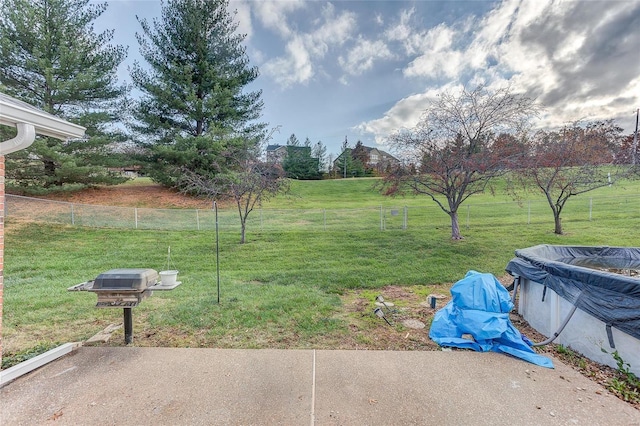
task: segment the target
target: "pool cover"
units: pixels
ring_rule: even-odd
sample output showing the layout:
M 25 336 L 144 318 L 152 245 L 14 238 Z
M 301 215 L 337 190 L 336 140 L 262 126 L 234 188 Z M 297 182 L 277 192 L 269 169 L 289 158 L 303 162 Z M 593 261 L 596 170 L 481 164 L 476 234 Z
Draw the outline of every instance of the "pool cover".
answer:
M 429 333 L 429 337 L 441 346 L 446 346 L 469 349 L 482 352 L 492 351 L 508 354 L 547 368 L 553 368 L 552 360 L 537 354 L 530 346 L 531 342 L 523 336 L 510 322 L 509 313 L 514 307 L 509 294 L 505 287 L 491 274 L 469 271 L 464 278 L 453 285 L 451 289 L 452 300 L 443 308 L 438 311 L 434 317 Z M 474 340 L 466 339 L 463 335 L 469 335 Z
M 632 270 L 640 270 L 640 248 L 542 245 L 529 248 L 516 250 L 516 257 L 509 262 L 506 269 L 511 275 L 523 277 L 548 287 L 560 296 L 592 316 L 602 321 L 608 327 L 614 327 L 640 340 L 640 279 L 593 268 Z

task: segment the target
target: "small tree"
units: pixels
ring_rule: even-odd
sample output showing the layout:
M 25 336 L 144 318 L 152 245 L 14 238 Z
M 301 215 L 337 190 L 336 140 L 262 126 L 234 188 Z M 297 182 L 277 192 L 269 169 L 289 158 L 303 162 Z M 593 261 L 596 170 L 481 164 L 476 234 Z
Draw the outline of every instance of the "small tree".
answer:
M 458 211 L 462 203 L 472 195 L 484 191 L 491 179 L 503 173 L 509 156 L 503 156 L 502 144 L 494 143 L 499 134 L 521 134 L 531 116 L 538 110 L 532 99 L 512 93 L 509 87 L 492 92 L 480 86 L 473 90 L 463 90 L 457 94 L 449 92 L 443 93 L 429 105 L 418 125 L 413 129 L 396 132 L 391 138 L 391 145 L 402 155 L 409 166 L 396 168 L 385 180 L 387 195 L 408 191 L 430 197 L 451 218 L 451 237 L 455 240 L 462 239 L 458 219 Z
M 236 140 L 226 144 L 227 148 L 221 152 L 216 163 L 212 165 L 210 173 L 203 174 L 183 168 L 181 186 L 185 192 L 193 193 L 216 200 L 231 199 L 235 202 L 239 215 L 241 227 L 240 243 L 244 244 L 246 240 L 246 231 L 247 219 L 251 212 L 264 201 L 280 193 L 286 193 L 288 189 L 288 181 L 284 176 L 284 172 L 278 164 L 261 161 L 255 150 L 247 149 L 254 143 L 250 140 L 244 139 L 244 144 Z M 219 164 L 222 158 L 223 165 Z
M 312 157 L 319 159 L 318 160 L 318 168 L 321 174 L 326 172 L 327 166 L 327 149 L 320 140 L 313 146 L 312 153 Z
M 622 138 L 622 130 L 611 119 L 609 121 L 593 122 L 583 125 L 576 123 L 565 127 L 558 131 L 538 131 L 527 145 L 526 155 L 522 157 L 517 168 L 513 172 L 514 181 L 519 184 L 512 187 L 512 193 L 516 194 L 520 186 L 527 188 L 532 186 L 544 194 L 553 214 L 555 225 L 554 234 L 563 234 L 561 215 L 566 203 L 570 198 L 614 183 L 621 178 L 630 176 L 634 168 L 623 164 L 616 164 L 616 159 L 627 158 L 619 150 Z

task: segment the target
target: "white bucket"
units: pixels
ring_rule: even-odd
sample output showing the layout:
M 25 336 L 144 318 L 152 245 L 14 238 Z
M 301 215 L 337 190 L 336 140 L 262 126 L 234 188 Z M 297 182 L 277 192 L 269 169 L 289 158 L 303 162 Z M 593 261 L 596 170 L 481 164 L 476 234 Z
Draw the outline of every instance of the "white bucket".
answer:
M 165 271 L 160 271 L 159 273 L 161 280 L 161 285 L 164 286 L 168 286 L 175 285 L 176 283 L 177 278 L 178 270 L 167 270 Z

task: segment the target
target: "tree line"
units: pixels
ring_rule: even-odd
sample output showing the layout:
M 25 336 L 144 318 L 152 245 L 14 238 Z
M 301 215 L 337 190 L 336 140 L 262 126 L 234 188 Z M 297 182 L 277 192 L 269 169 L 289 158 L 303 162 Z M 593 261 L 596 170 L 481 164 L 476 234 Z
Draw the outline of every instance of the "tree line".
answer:
M 140 27 L 136 35 L 144 64 L 136 62 L 129 69 L 131 86 L 118 82 L 117 71 L 127 56 L 128 47 L 112 45 L 114 30 L 95 33 L 93 26 L 95 20 L 105 12 L 107 4 L 91 3 L 87 0 L 5 0 L 0 15 L 0 90 L 50 113 L 87 127 L 86 140 L 62 142 L 40 136 L 34 145 L 20 154 L 7 158 L 7 189 L 42 191 L 59 189 L 65 186 L 113 184 L 124 180 L 116 169 L 139 163 L 154 180 L 168 186 L 183 189 L 182 175 L 184 170 L 205 174 L 214 174 L 236 166 L 229 154 L 249 156 L 257 152 L 269 133 L 266 124 L 259 121 L 263 106 L 260 91 L 247 91 L 246 87 L 259 76 L 258 68 L 250 66 L 243 44 L 244 36 L 236 32 L 238 26 L 226 0 L 199 1 L 171 0 L 163 3 L 161 16 L 151 22 L 138 18 Z M 134 100 L 130 94 L 133 89 L 139 94 Z
M 238 24 L 227 0 L 166 0 L 159 17 L 150 21 L 138 18 L 140 27 L 136 35 L 143 63 L 134 63 L 129 69 L 131 85 L 118 82 L 118 70 L 128 54 L 128 47 L 112 45 L 113 29 L 96 34 L 92 23 L 105 12 L 107 5 L 83 0 L 4 0 L 0 13 L 0 91 L 87 128 L 85 140 L 60 141 L 42 136 L 29 148 L 6 158 L 6 184 L 8 191 L 39 192 L 123 182 L 120 167 L 139 164 L 154 181 L 182 191 L 214 198 L 228 197 L 236 201 L 242 225 L 241 242 L 245 242 L 245 220 L 257 204 L 287 188 L 285 177 L 314 179 L 331 169 L 335 176 L 366 176 L 366 149 L 361 143 L 350 149 L 345 137 L 341 161 L 333 162 L 322 142 L 299 141 L 293 133 L 287 142 L 284 163 L 264 161 L 262 152 L 276 131 L 260 121 L 264 107 L 260 91 L 248 91 L 247 86 L 258 78 L 259 70 L 251 65 L 243 44 L 245 36 L 237 33 Z M 451 218 L 452 239 L 462 239 L 457 216 L 460 207 L 471 195 L 487 190 L 495 177 L 507 176 L 514 197 L 524 188 L 543 192 L 554 215 L 556 234 L 562 234 L 561 213 L 569 198 L 636 174 L 637 145 L 612 120 L 569 124 L 561 129 L 532 131 L 531 124 L 542 108 L 533 100 L 508 88 L 492 90 L 484 86 L 443 93 L 427 104 L 420 122 L 414 128 L 397 130 L 388 141 L 403 162 L 385 171 L 384 191 L 387 195 L 411 192 L 429 197 Z M 0 125 L 0 139 L 10 139 L 16 131 Z
M 0 91 L 50 113 L 86 127 L 86 139 L 62 142 L 41 136 L 31 147 L 6 159 L 6 190 L 30 193 L 123 182 L 120 168 L 137 164 L 156 182 L 194 195 L 230 198 L 236 202 L 242 225 L 241 243 L 245 240 L 245 221 L 255 205 L 286 187 L 282 168 L 259 161 L 261 149 L 270 139 L 274 131 L 261 121 L 263 106 L 261 91 L 248 91 L 247 86 L 258 78 L 258 69 L 251 66 L 243 43 L 245 35 L 237 33 L 238 24 L 227 0 L 168 0 L 162 4 L 161 16 L 150 21 L 136 17 L 140 26 L 136 36 L 144 64 L 136 62 L 129 69 L 132 85 L 118 83 L 118 69 L 126 57 L 129 48 L 112 44 L 114 30 L 95 33 L 93 24 L 106 11 L 107 3 L 92 3 L 88 0 L 4 0 L 0 13 Z M 7 140 L 15 134 L 15 130 L 2 127 L 0 137 Z M 132 99 L 131 90 L 138 92 Z
M 433 200 L 451 219 L 451 239 L 462 239 L 458 218 L 459 207 L 471 196 L 489 189 L 496 177 L 504 177 L 508 183 L 507 191 L 517 199 L 526 191 L 536 191 L 543 194 L 553 214 L 555 234 L 563 234 L 562 211 L 570 198 L 601 187 L 614 184 L 624 178 L 630 179 L 638 177 L 637 157 L 638 151 L 633 134 L 624 136 L 623 131 L 613 120 L 568 123 L 560 129 L 546 129 L 532 131 L 531 123 L 542 108 L 533 99 L 513 91 L 511 87 L 491 90 L 482 85 L 471 89 L 465 88 L 459 92 L 443 92 L 428 105 L 419 123 L 413 128 L 394 132 L 390 142 L 403 156 L 405 162 L 385 179 L 384 191 L 388 194 L 412 193 L 425 195 Z

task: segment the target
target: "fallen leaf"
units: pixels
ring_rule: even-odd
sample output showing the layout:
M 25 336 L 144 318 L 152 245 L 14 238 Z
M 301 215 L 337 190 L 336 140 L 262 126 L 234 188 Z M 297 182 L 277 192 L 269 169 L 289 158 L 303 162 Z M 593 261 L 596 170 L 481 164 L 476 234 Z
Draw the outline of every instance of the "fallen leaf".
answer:
M 54 420 L 54 421 L 61 417 L 63 414 L 63 413 L 62 409 L 61 409 L 57 411 L 48 419 L 50 420 Z

